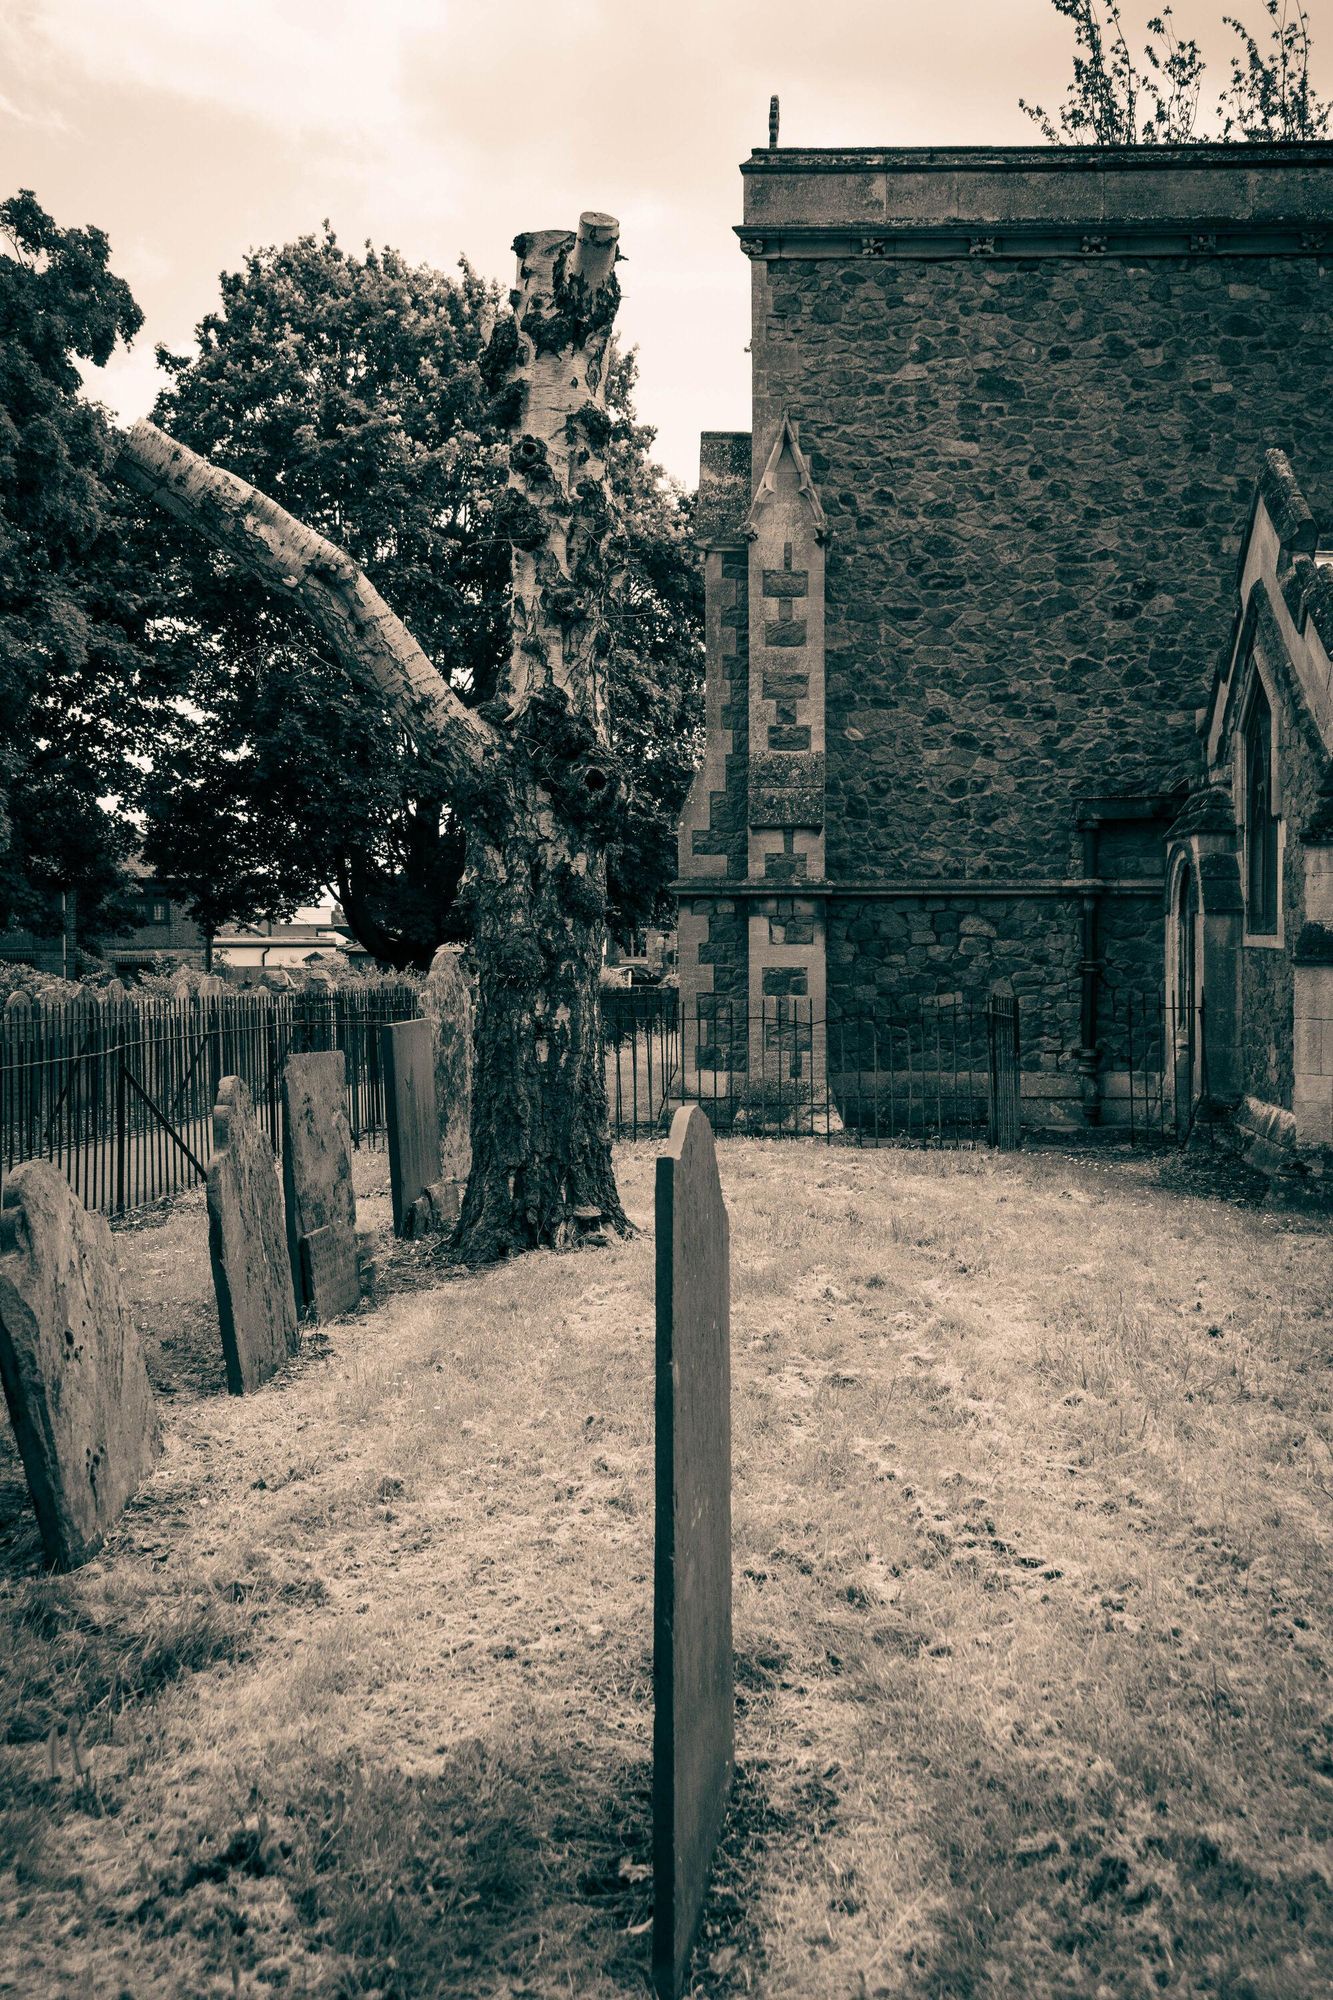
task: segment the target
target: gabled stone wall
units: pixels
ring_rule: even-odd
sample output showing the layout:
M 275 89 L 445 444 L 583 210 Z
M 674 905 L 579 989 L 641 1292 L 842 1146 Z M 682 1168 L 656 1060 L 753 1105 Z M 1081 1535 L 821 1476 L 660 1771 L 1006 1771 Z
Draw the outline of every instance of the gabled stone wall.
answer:
M 1280 891 L 1277 932 L 1269 939 L 1251 935 L 1240 893 L 1229 969 L 1236 991 L 1235 1072 L 1247 1119 L 1270 1147 L 1275 1133 L 1301 1148 L 1333 1149 L 1333 573 L 1333 514 L 1326 515 L 1330 545 L 1321 551 L 1319 525 L 1284 453 L 1265 453 L 1239 563 L 1235 630 L 1214 685 L 1204 735 L 1210 784 L 1231 805 L 1231 842 L 1238 885 L 1245 872 L 1244 777 L 1240 745 L 1255 680 L 1261 682 L 1273 715 L 1274 803 L 1279 822 Z
M 1032 1023 L 1033 1086 L 1058 1116 L 1097 1117 L 1101 1032 L 1088 993 L 1157 982 L 1160 967 L 1162 834 L 1202 765 L 1196 727 L 1230 617 L 1231 580 L 1255 466 L 1267 445 L 1301 439 L 1305 463 L 1333 469 L 1333 404 L 1326 373 L 1333 314 L 1333 146 L 764 152 L 746 162 L 742 247 L 752 259 L 754 408 L 750 483 L 756 493 L 784 435 L 795 440 L 822 518 L 824 741 L 801 709 L 803 597 L 779 582 L 808 568 L 795 551 L 749 552 L 749 897 L 777 873 L 802 890 L 816 938 L 826 929 L 830 1013 L 1011 980 Z M 749 919 L 747 991 L 762 987 L 761 949 L 779 915 L 754 908 Z

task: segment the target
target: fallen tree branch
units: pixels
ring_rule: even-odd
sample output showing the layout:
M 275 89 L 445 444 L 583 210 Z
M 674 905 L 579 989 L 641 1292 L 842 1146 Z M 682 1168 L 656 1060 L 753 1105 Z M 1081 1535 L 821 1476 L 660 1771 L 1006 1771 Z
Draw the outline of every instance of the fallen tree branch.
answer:
M 350 672 L 372 677 L 397 720 L 445 775 L 456 803 L 475 789 L 489 755 L 502 746 L 498 731 L 466 707 L 352 558 L 253 486 L 183 446 L 146 420 L 121 433 L 115 476 L 233 557 L 244 571 L 302 610 Z

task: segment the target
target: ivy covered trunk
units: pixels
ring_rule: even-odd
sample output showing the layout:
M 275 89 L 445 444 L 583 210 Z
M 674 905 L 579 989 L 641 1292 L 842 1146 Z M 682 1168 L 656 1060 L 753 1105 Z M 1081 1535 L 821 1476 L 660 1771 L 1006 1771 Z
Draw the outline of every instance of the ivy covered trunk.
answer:
M 512 435 L 509 482 L 496 521 L 511 545 L 510 657 L 496 698 L 470 710 L 350 557 L 247 483 L 207 462 L 145 422 L 122 436 L 117 472 L 128 484 L 206 536 L 274 590 L 300 605 L 349 670 L 377 683 L 392 719 L 433 765 L 468 838 L 462 897 L 470 910 L 477 989 L 471 1174 L 453 1248 L 471 1263 L 542 1245 L 561 1247 L 625 1226 L 611 1165 L 598 1001 L 605 926 L 605 851 L 621 800 L 621 779 L 609 749 L 606 602 L 615 581 L 617 550 L 603 457 L 611 430 L 604 403 L 608 352 L 618 299 L 615 220 L 589 212 L 576 232 L 542 231 L 517 238 L 518 284 L 481 363 L 497 411 Z
M 472 1166 L 454 1244 L 459 1255 L 476 1264 L 541 1245 L 560 1247 L 597 1238 L 604 1226 L 625 1227 L 611 1164 L 598 1008 L 604 929 L 605 864 L 575 827 L 544 834 L 536 822 L 550 811 L 539 808 L 533 818 L 509 829 L 499 843 L 474 840 L 468 885 L 477 994 L 473 1083 Z
M 559 1247 L 626 1226 L 611 1165 L 598 1001 L 605 927 L 605 848 L 619 800 L 619 778 L 607 749 L 605 600 L 614 555 L 602 457 L 607 435 L 603 378 L 616 304 L 616 226 L 610 218 L 585 214 L 577 232 L 539 232 L 516 239 L 519 267 L 513 320 L 497 328 L 484 367 L 495 395 L 507 401 L 515 435 L 502 519 L 512 549 L 511 648 L 505 695 L 483 711 L 509 739 L 502 792 L 474 815 L 465 882 L 478 996 L 475 1035 L 471 1174 L 455 1238 L 456 1253 L 473 1263 L 539 1245 Z

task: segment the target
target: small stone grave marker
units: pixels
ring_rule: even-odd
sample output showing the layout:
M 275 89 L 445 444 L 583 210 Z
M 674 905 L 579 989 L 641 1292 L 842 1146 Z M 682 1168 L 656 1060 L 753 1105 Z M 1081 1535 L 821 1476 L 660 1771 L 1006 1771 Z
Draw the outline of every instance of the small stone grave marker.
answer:
M 436 952 L 422 990 L 422 1008 L 432 1027 L 435 1055 L 436 1098 L 439 1121 L 439 1178 L 443 1191 L 435 1206 L 445 1220 L 456 1219 L 470 1171 L 474 1004 L 472 985 L 463 969 L 462 954 L 456 946 L 441 945 Z
M 436 1098 L 434 1045 L 430 1021 L 421 1018 L 383 1024 L 381 1038 L 394 1232 L 400 1236 L 413 1234 L 418 1201 L 440 1176 L 440 1126 Z
M 283 1184 L 290 1265 L 297 1306 L 322 1320 L 353 1308 L 359 1296 L 355 1201 L 352 1179 L 350 1127 L 346 1109 L 346 1066 L 341 1050 L 289 1056 L 283 1073 Z M 303 1241 L 319 1236 L 320 1242 L 303 1254 Z
M 349 1267 L 341 1231 L 330 1224 L 301 1236 L 299 1249 L 303 1296 L 317 1320 L 322 1322 L 356 1309 L 361 1294 L 359 1259 L 355 1255 Z
M 730 1791 L 734 1764 L 734 1698 L 731 1607 L 730 1301 L 728 1216 L 720 1188 L 712 1130 L 701 1108 L 692 1105 L 676 1112 L 656 1177 L 656 1432 L 653 1805 L 654 1904 L 653 1975 L 658 2000 L 678 2000 Z
M 271 1145 L 254 1114 L 249 1089 L 240 1077 L 222 1078 L 213 1114 L 214 1151 L 206 1181 L 210 1252 L 228 1388 L 233 1395 L 252 1392 L 299 1349 L 297 1315 L 279 1183 Z
M 138 1335 L 124 1301 L 107 1222 L 83 1208 L 60 1173 L 49 1162 L 33 1161 L 20 1165 L 5 1182 L 0 1218 L 0 1375 L 47 1557 L 60 1568 L 74 1568 L 94 1554 L 161 1452 L 160 1426 Z

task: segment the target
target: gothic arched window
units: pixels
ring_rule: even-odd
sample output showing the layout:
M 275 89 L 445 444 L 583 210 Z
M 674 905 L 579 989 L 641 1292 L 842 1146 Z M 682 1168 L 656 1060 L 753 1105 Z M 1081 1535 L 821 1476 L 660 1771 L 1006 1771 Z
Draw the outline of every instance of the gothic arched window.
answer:
M 1246 910 L 1248 931 L 1255 936 L 1275 935 L 1278 918 L 1278 821 L 1273 809 L 1272 780 L 1272 712 L 1263 685 L 1256 679 L 1251 697 L 1244 735 Z

